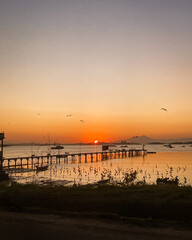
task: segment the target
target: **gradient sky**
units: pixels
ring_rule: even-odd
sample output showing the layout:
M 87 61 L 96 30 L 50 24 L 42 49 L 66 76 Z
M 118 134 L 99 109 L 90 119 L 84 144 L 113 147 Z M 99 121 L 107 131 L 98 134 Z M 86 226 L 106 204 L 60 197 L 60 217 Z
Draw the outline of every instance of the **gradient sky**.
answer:
M 5 131 L 7 142 L 47 142 L 49 135 L 52 141 L 65 142 L 88 142 L 97 139 L 101 141 L 110 141 L 119 140 L 137 135 L 147 135 L 154 138 L 183 137 L 192 137 L 192 15 L 192 0 L 61 0 L 0 0 L 0 87 L 1 91 L 0 100 L 0 131 Z M 163 107 L 168 108 L 168 113 L 159 110 Z M 66 114 L 73 114 L 70 118 L 66 118 Z M 79 122 L 82 118 L 86 123 Z

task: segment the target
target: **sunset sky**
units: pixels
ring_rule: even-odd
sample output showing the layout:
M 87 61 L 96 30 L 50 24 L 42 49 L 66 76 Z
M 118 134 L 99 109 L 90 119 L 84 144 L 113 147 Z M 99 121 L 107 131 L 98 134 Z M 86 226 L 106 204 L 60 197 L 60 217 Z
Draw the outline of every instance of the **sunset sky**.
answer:
M 0 112 L 0 130 L 5 132 L 7 142 L 46 142 L 50 139 L 61 143 L 101 141 L 113 141 L 120 140 L 137 135 L 145 135 L 155 138 L 167 138 L 192 137 L 192 14 L 192 0 L 5 0 L 0 0 Z M 162 107 L 167 108 L 168 112 L 160 110 Z M 72 113 L 71 117 L 65 116 Z M 84 123 L 79 121 L 84 119 Z

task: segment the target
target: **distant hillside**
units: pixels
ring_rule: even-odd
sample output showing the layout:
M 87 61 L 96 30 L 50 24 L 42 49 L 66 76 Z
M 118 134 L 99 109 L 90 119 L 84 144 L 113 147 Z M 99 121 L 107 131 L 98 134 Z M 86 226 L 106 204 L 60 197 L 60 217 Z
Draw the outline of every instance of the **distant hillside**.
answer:
M 187 138 L 171 139 L 172 138 L 168 139 L 154 139 L 147 136 L 143 136 L 145 135 L 141 136 L 135 136 L 132 138 L 122 140 L 123 143 L 132 143 L 149 144 L 155 144 L 172 143 L 178 144 L 181 143 L 179 144 L 186 143 L 190 143 L 192 142 L 192 138 Z

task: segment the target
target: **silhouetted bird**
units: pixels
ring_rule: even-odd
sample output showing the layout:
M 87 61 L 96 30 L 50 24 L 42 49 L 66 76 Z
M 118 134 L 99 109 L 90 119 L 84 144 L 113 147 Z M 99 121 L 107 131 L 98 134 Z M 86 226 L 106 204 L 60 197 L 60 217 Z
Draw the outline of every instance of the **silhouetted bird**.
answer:
M 41 115 L 39 112 L 37 115 Z
M 169 111 L 165 108 L 162 108 L 160 110 L 168 112 L 166 111 Z
M 67 115 L 65 116 L 67 117 L 71 117 L 73 115 L 71 114 Z
M 84 123 L 84 120 L 80 120 L 81 123 Z

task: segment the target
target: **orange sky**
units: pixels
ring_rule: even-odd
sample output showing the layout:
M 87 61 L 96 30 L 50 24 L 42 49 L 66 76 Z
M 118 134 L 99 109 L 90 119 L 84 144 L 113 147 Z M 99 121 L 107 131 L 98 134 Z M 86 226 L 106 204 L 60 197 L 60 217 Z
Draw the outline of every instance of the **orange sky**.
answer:
M 137 135 L 146 135 L 155 138 L 168 138 L 190 137 L 192 136 L 191 125 L 191 116 L 187 115 L 183 112 L 178 113 L 178 112 L 173 113 L 171 112 L 166 113 L 156 109 L 153 114 L 143 115 L 133 115 L 126 113 L 120 116 L 114 114 L 108 115 L 104 117 L 100 115 L 78 114 L 74 114 L 70 117 L 66 117 L 67 114 L 58 112 L 43 112 L 39 116 L 37 111 L 25 111 L 19 110 L 5 111 L 4 118 L 1 118 L 3 129 L 6 129 L 6 140 L 9 142 L 30 142 L 32 141 L 44 143 L 49 141 L 49 139 L 53 142 L 68 143 L 73 142 L 93 142 L 96 138 L 100 141 L 115 141 L 125 139 Z M 84 123 L 79 122 L 83 119 Z
M 192 85 L 192 70 L 191 66 L 192 56 L 192 14 L 191 16 L 192 2 L 187 0 L 163 1 L 140 0 L 120 1 L 87 1 L 81 0 L 67 1 L 36 0 L 32 1 L 17 0 L 13 1 L 5 1 L 0 8 L 0 33 L 1 37 L 0 48 L 0 82 L 1 86 L 0 105 L 0 130 L 5 132 L 7 142 L 48 142 L 48 135 L 52 141 L 67 143 L 74 142 L 93 142 L 96 138 L 100 141 L 113 141 L 125 139 L 137 135 L 145 135 L 155 138 L 167 138 L 192 137 L 192 97 L 191 93 Z M 168 108 L 168 112 L 160 111 L 162 107 Z M 69 114 L 73 114 L 69 119 L 65 116 Z M 84 123 L 79 122 L 83 119 Z

